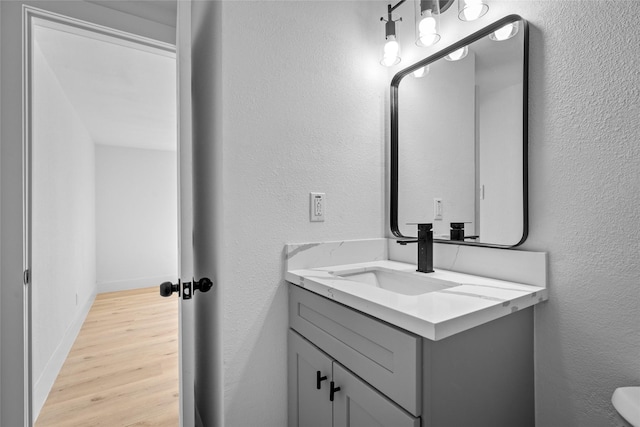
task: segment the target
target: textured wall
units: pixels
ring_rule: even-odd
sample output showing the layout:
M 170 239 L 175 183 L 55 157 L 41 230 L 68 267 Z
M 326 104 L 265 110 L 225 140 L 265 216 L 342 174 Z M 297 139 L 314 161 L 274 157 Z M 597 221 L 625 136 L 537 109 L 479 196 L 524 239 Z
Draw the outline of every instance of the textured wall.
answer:
M 536 314 L 537 413 L 539 426 L 593 426 L 616 425 L 617 416 L 609 400 L 615 387 L 640 383 L 640 220 L 640 56 L 636 47 L 640 45 L 640 33 L 637 29 L 640 1 L 617 2 L 574 2 L 545 4 L 541 12 L 533 16 L 531 105 L 532 229 L 527 249 L 542 248 L 550 252 L 551 302 L 540 307 Z
M 609 401 L 615 387 L 640 383 L 640 233 L 640 67 L 638 19 L 640 8 L 639 1 L 491 1 L 491 11 L 479 23 L 458 22 L 454 13 L 444 15 L 443 26 L 447 31 L 441 46 L 449 45 L 457 37 L 466 35 L 507 14 L 518 13 L 530 22 L 530 194 L 530 236 L 522 249 L 549 251 L 550 300 L 536 308 L 536 385 L 537 425 L 542 427 L 569 426 L 611 426 L 623 424 Z M 430 51 L 411 49 L 407 40 L 404 52 L 406 59 L 426 56 Z
M 217 33 L 196 27 L 196 50 L 203 55 L 202 42 L 209 47 L 210 53 L 195 60 L 198 64 L 216 73 L 211 62 L 221 48 L 220 92 L 212 92 L 216 85 L 196 79 L 198 107 L 207 109 L 211 124 L 215 121 L 216 104 L 222 106 L 222 163 L 224 186 L 223 205 L 222 264 L 218 275 L 222 283 L 225 426 L 284 426 L 287 415 L 286 366 L 287 294 L 283 279 L 283 249 L 286 242 L 382 237 L 384 230 L 382 211 L 384 166 L 385 70 L 378 65 L 379 46 L 373 41 L 380 33 L 379 12 L 368 2 L 249 2 L 222 2 L 222 40 L 216 39 Z M 309 223 L 309 191 L 327 192 L 326 222 Z M 208 133 L 196 124 L 196 145 L 205 134 L 215 138 L 214 129 Z M 204 419 L 213 419 L 210 409 L 201 404 Z M 202 298 L 198 304 L 198 316 L 204 316 L 202 302 L 208 299 Z M 215 387 L 199 377 L 202 388 Z M 201 99 L 207 91 L 212 98 L 208 103 Z M 212 383 L 216 373 L 205 371 Z

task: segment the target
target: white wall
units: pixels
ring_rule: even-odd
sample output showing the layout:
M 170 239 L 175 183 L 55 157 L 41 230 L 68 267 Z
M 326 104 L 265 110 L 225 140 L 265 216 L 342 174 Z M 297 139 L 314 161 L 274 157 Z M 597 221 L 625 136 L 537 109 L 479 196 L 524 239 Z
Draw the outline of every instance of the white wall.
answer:
M 522 177 L 523 152 L 521 143 L 523 131 L 522 120 L 523 115 L 522 102 L 513 101 L 522 99 L 523 85 L 521 83 L 482 93 L 479 97 L 479 185 L 484 186 L 484 197 L 479 200 L 479 228 L 480 242 L 503 244 L 514 244 L 520 241 L 523 235 L 523 198 L 522 194 L 523 182 L 517 177 Z M 502 72 L 493 75 L 503 77 Z M 504 108 L 505 104 L 511 107 Z
M 224 426 L 286 426 L 287 407 L 286 372 L 287 289 L 283 278 L 283 247 L 286 242 L 381 237 L 384 232 L 383 216 L 385 103 L 388 91 L 385 70 L 378 64 L 381 4 L 364 2 L 255 2 L 196 3 L 195 54 L 196 119 L 195 124 L 196 144 L 221 144 L 222 159 L 214 157 L 215 148 L 208 149 L 210 163 L 221 162 L 224 195 L 210 182 L 203 195 L 223 202 L 222 253 L 210 253 L 210 263 L 218 257 L 223 311 Z M 326 222 L 309 223 L 309 191 L 327 192 Z M 199 381 L 203 390 L 214 390 L 215 373 L 212 366 Z M 218 416 L 212 403 L 199 405 L 205 424 Z M 204 304 L 217 304 L 211 295 L 198 299 L 199 316 L 206 316 Z M 219 34 L 211 20 L 200 18 L 214 14 L 217 6 L 221 14 Z M 204 212 L 211 224 L 216 206 L 208 206 Z M 214 394 L 199 397 L 199 402 L 214 401 Z M 220 229 L 214 223 L 207 232 L 213 237 Z M 214 343 L 213 329 L 207 338 Z M 211 329 L 217 325 L 209 318 Z M 216 113 L 221 113 L 222 127 Z
M 177 160 L 175 151 L 148 150 L 101 145 L 96 145 L 96 178 L 97 274 L 98 292 L 105 292 L 155 286 L 164 281 L 175 281 L 177 277 Z
M 640 1 L 495 1 L 491 0 L 489 14 L 476 23 L 460 23 L 453 12 L 444 14 L 442 28 L 447 28 L 440 45 L 444 47 L 505 15 L 516 13 L 530 21 L 529 146 L 530 234 L 522 249 L 549 252 L 550 301 L 536 307 L 535 321 L 536 371 L 536 425 L 543 427 L 568 426 L 602 426 L 623 424 L 610 403 L 611 394 L 617 386 L 640 385 L 640 249 L 639 242 L 640 198 L 640 102 L 640 56 L 634 47 L 640 43 L 637 21 L 640 11 Z M 402 39 L 405 57 L 417 59 L 435 51 L 412 49 L 410 41 Z
M 450 222 L 472 222 L 466 225 L 465 234 L 470 235 L 475 234 L 474 224 L 475 214 L 475 96 L 475 70 L 476 58 L 472 51 L 464 59 L 457 61 L 439 60 L 430 65 L 429 74 L 417 79 L 410 75 L 404 77 L 399 86 L 399 102 L 398 115 L 399 119 L 398 180 L 398 228 L 405 236 L 417 236 L 415 222 L 433 223 L 434 235 L 450 236 Z M 434 198 L 442 198 L 443 208 L 442 220 L 434 220 Z
M 523 217 L 522 176 L 523 152 L 521 143 L 523 131 L 523 105 L 521 100 L 523 91 L 523 45 L 524 35 L 522 31 L 509 40 L 498 42 L 492 41 L 485 37 L 483 48 L 484 61 L 478 63 L 477 69 L 478 101 L 478 128 L 479 164 L 478 171 L 479 185 L 484 187 L 484 198 L 478 198 L 479 210 L 479 228 L 480 242 L 512 245 L 520 241 L 523 235 Z
M 44 1 L 40 2 L 2 1 L 0 5 L 1 14 L 0 33 L 1 70 L 0 99 L 2 104 L 0 126 L 1 139 L 0 152 L 1 165 L 0 186 L 1 201 L 0 230 L 2 237 L 0 248 L 1 285 L 1 328 L 0 335 L 2 353 L 1 358 L 0 375 L 2 379 L 1 388 L 0 425 L 17 426 L 24 424 L 24 363 L 25 359 L 23 330 L 20 326 L 24 317 L 23 291 L 23 217 L 22 190 L 23 186 L 22 135 L 22 6 L 27 4 L 66 15 L 171 43 L 175 37 L 175 28 L 79 1 Z
M 32 310 L 34 409 L 38 413 L 73 343 L 96 293 L 95 155 L 94 144 L 87 130 L 63 91 L 37 44 L 38 34 L 36 29 L 36 42 L 34 51 L 32 168 Z

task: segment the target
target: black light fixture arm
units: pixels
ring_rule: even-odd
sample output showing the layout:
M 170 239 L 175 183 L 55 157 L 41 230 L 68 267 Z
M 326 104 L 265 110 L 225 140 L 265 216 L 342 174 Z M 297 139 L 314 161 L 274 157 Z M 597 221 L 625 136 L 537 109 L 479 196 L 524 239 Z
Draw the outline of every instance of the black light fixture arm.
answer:
M 391 14 L 396 8 L 397 8 L 404 3 L 405 3 L 406 0 L 400 0 L 396 5 L 392 6 L 391 5 L 391 4 L 388 5 L 388 9 L 389 19 Z
M 393 20 L 392 16 L 392 12 L 399 6 L 407 0 L 401 0 L 394 6 L 388 3 L 387 20 L 383 17 L 380 18 L 381 21 L 386 22 L 385 27 L 385 37 L 387 40 L 389 36 L 396 36 L 396 29 L 395 25 L 397 21 L 402 21 L 401 17 L 395 21 Z

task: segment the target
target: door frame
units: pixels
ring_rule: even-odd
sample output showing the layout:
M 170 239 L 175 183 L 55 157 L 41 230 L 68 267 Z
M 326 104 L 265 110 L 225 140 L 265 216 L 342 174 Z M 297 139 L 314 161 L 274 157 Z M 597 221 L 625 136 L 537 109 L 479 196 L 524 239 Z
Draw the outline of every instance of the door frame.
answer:
M 32 153 L 33 142 L 32 137 L 33 113 L 32 108 L 33 78 L 33 26 L 37 24 L 59 29 L 63 26 L 65 31 L 85 36 L 90 33 L 92 38 L 103 39 L 107 37 L 111 40 L 116 39 L 122 44 L 143 50 L 150 49 L 164 51 L 178 59 L 176 45 L 139 35 L 27 5 L 23 5 L 22 12 L 22 144 L 23 174 L 22 178 L 23 224 L 23 251 L 24 291 L 23 296 L 24 308 L 23 312 L 24 374 L 24 418 L 26 426 L 33 426 L 33 383 L 32 360 L 32 284 L 30 278 L 32 267 Z M 177 157 L 180 158 L 180 146 L 176 138 Z M 182 419 L 183 406 L 181 401 L 180 406 L 180 419 Z M 181 174 L 178 169 L 178 180 Z

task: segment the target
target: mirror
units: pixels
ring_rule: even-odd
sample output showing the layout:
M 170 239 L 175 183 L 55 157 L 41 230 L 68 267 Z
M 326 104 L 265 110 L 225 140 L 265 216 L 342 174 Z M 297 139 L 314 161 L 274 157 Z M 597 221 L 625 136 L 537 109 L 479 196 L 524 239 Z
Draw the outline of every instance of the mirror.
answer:
M 511 15 L 435 54 L 399 72 L 391 82 L 391 231 L 397 238 L 416 236 L 415 222 L 433 223 L 434 242 L 499 247 L 512 247 L 523 243 L 527 235 L 527 143 L 528 27 L 526 21 L 516 15 Z

